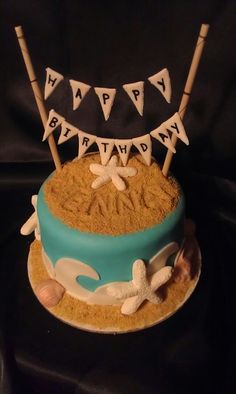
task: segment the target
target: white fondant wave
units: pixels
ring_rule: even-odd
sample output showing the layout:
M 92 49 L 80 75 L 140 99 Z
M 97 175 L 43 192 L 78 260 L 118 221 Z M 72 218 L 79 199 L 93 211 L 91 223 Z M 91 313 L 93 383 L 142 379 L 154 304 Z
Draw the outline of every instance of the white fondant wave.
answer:
M 63 286 L 64 286 L 67 292 L 74 297 L 84 301 L 90 304 L 107 305 L 121 304 L 127 297 L 130 292 L 130 290 L 133 286 L 132 280 L 128 282 L 113 282 L 99 287 L 93 292 L 86 289 L 80 285 L 76 279 L 80 276 L 85 276 L 99 281 L 99 274 L 90 266 L 78 260 L 70 258 L 62 258 L 57 261 L 54 268 L 45 251 L 42 251 L 43 259 L 47 270 L 50 276 L 59 282 Z M 158 271 L 166 265 L 167 260 L 173 253 L 177 252 L 179 248 L 177 243 L 173 242 L 166 246 L 150 259 L 148 267 L 147 265 L 148 276 Z M 117 293 L 116 289 L 119 290 L 120 297 L 115 296 Z

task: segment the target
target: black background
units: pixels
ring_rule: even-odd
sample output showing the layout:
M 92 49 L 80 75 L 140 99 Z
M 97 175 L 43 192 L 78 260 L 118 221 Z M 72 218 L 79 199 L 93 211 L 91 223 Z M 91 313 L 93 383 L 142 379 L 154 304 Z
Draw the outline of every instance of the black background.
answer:
M 0 116 L 1 122 L 0 157 L 1 218 L 0 223 L 1 254 L 0 277 L 0 354 L 1 372 L 0 393 L 122 393 L 235 393 L 235 328 L 234 323 L 235 299 L 234 254 L 236 216 L 235 207 L 236 196 L 235 173 L 236 132 L 234 119 L 236 110 L 235 79 L 236 1 L 230 1 L 87 1 L 23 1 L 1 0 L 1 58 L 0 62 L 1 94 Z M 86 333 L 63 324 L 45 311 L 34 297 L 27 278 L 27 254 L 32 237 L 21 237 L 18 230 L 32 212 L 30 201 L 31 195 L 37 193 L 40 184 L 54 168 L 47 144 L 41 142 L 43 131 L 13 27 L 22 24 L 40 86 L 43 87 L 46 67 L 51 67 L 64 75 L 65 79 L 46 103 L 47 109 L 53 108 L 82 130 L 104 137 L 129 138 L 142 135 L 156 127 L 178 110 L 180 101 L 201 23 L 210 23 L 210 29 L 184 122 L 190 141 L 190 147 L 179 142 L 171 170 L 179 179 L 185 191 L 187 204 L 187 216 L 195 219 L 203 262 L 202 276 L 196 291 L 181 311 L 164 323 L 142 332 L 117 336 Z M 172 102 L 169 106 L 155 88 L 146 83 L 144 116 L 140 117 L 126 94 L 121 88 L 122 84 L 145 79 L 165 67 L 169 68 L 173 91 Z M 91 89 L 77 111 L 73 112 L 69 83 L 70 78 L 95 86 L 114 87 L 118 89 L 109 120 L 105 123 L 97 97 Z M 74 157 L 77 150 L 76 140 L 72 139 L 58 148 L 63 162 Z M 158 142 L 154 142 L 154 155 L 162 163 L 166 151 Z

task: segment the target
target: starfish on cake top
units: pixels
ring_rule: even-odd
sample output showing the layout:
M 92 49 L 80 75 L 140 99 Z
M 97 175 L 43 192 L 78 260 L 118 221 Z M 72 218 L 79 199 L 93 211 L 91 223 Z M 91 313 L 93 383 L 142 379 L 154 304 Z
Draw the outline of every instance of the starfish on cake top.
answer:
M 162 298 L 156 294 L 156 291 L 164 284 L 169 280 L 172 274 L 172 267 L 168 266 L 163 267 L 152 275 L 148 276 L 147 272 L 147 268 L 142 260 L 139 259 L 134 262 L 132 270 L 133 279 L 129 286 L 125 288 L 126 292 L 126 297 L 128 297 L 124 302 L 122 306 L 121 311 L 123 314 L 128 315 L 133 313 L 137 311 L 141 304 L 146 300 L 150 301 L 151 303 L 158 304 L 162 302 Z M 120 289 L 115 289 L 117 288 L 111 286 L 108 292 L 114 296 L 120 297 Z
M 122 191 L 126 189 L 125 181 L 121 177 L 125 177 L 135 176 L 137 173 L 137 169 L 133 167 L 126 167 L 118 166 L 118 157 L 115 155 L 113 155 L 106 166 L 99 164 L 90 164 L 90 171 L 94 174 L 99 176 L 92 184 L 92 189 L 96 189 L 110 182 L 112 182 L 117 189 L 117 190 Z

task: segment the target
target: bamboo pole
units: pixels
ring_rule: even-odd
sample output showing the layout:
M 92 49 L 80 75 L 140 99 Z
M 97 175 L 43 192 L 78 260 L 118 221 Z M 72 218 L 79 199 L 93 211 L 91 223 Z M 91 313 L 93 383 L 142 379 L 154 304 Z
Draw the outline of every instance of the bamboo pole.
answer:
M 205 43 L 208 32 L 210 26 L 207 24 L 202 24 L 201 27 L 195 49 L 188 75 L 180 105 L 178 112 L 182 120 L 185 114 L 194 82 L 202 53 Z M 168 149 L 163 167 L 162 172 L 164 176 L 168 175 L 169 170 L 173 156 L 172 151 Z M 176 145 L 178 137 L 174 134 L 172 134 L 172 139 L 171 139 L 173 146 L 177 146 Z
M 44 128 L 46 127 L 47 119 L 48 119 L 47 112 L 45 106 L 44 101 L 33 67 L 28 49 L 24 35 L 23 30 L 21 26 L 17 26 L 15 29 L 18 41 L 24 61 L 29 78 L 34 95 L 36 102 L 41 118 Z M 48 137 L 48 142 L 51 153 L 56 169 L 59 170 L 61 169 L 61 164 L 58 152 L 54 138 L 51 133 Z

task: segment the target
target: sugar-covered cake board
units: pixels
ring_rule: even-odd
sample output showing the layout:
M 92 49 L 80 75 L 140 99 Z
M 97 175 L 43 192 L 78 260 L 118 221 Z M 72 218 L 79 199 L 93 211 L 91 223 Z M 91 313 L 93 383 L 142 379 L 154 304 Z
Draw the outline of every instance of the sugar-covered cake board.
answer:
M 195 237 L 192 231 L 194 227 L 193 223 L 187 219 L 185 227 L 185 256 L 191 265 L 191 274 L 189 279 L 184 271 L 185 263 L 183 259 L 180 259 L 180 264 L 176 264 L 171 279 L 159 289 L 163 299 L 162 303 L 158 305 L 146 301 L 142 305 L 134 314 L 128 316 L 121 313 L 120 306 L 110 305 L 90 305 L 85 302 L 75 298 L 66 292 L 61 295 L 56 292 L 52 291 L 51 297 L 62 297 L 58 304 L 52 307 L 47 307 L 44 302 L 43 307 L 56 318 L 67 324 L 79 329 L 87 331 L 108 334 L 119 334 L 133 332 L 145 329 L 158 324 L 166 320 L 175 314 L 187 301 L 194 291 L 198 283 L 201 273 L 201 253 Z M 34 240 L 31 245 L 28 260 L 28 275 L 31 286 L 40 303 L 41 301 L 39 295 L 38 289 L 41 283 L 45 283 L 47 288 L 53 287 L 53 282 L 48 273 L 42 259 L 42 246 L 40 241 Z M 176 261 L 181 257 L 178 255 Z

